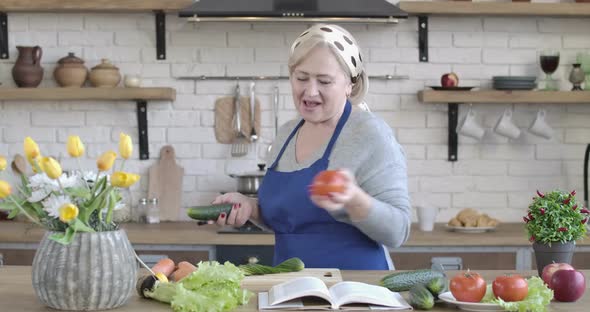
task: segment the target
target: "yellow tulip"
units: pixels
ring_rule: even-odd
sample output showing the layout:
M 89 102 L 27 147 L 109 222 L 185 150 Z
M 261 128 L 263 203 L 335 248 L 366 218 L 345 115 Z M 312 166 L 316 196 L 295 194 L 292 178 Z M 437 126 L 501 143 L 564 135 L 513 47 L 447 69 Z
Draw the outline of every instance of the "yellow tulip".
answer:
M 62 222 L 67 223 L 74 219 L 78 216 L 79 212 L 79 210 L 77 206 L 73 204 L 70 203 L 62 205 L 59 209 L 59 218 Z
M 140 177 L 139 175 L 135 174 L 118 171 L 114 172 L 111 176 L 111 185 L 116 186 L 116 187 L 127 188 L 139 181 Z
M 5 157 L 4 156 L 0 156 L 0 171 L 4 171 L 5 170 L 7 165 L 7 161 Z
M 122 158 L 127 159 L 132 155 L 133 149 L 132 140 L 130 136 L 126 134 L 122 133 L 120 133 L 119 150 L 119 152 Z
M 62 169 L 60 164 L 54 158 L 50 157 L 42 157 L 41 160 L 39 164 L 41 168 L 47 175 L 49 177 L 52 179 L 58 179 L 62 174 Z
M 112 168 L 112 167 L 117 156 L 117 154 L 113 151 L 107 151 L 100 156 L 97 161 L 97 166 L 100 172 L 101 171 L 106 171 Z
M 25 154 L 28 159 L 34 159 L 40 155 L 40 151 L 38 146 L 36 142 L 30 137 L 26 137 L 24 141 L 24 150 Z
M 70 136 L 68 137 L 67 146 L 67 151 L 71 157 L 77 158 L 83 155 L 85 151 L 85 148 L 79 136 Z
M 11 186 L 8 182 L 1 180 L 0 181 L 0 199 L 3 199 L 7 197 L 11 194 L 12 191 Z
M 27 160 L 31 166 L 34 172 L 35 173 L 39 173 L 37 169 L 38 168 L 41 166 L 40 162 L 43 157 L 40 155 L 35 158 L 29 158 L 27 155 Z

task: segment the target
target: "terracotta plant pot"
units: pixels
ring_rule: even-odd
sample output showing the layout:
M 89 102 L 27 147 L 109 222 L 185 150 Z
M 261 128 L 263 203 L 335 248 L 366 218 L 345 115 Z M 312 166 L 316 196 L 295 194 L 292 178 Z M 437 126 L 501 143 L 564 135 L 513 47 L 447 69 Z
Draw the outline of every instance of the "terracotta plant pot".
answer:
M 58 65 L 54 71 L 54 77 L 56 81 L 60 86 L 65 87 L 81 87 L 85 82 L 87 78 L 88 74 L 88 69 L 83 65 L 85 61 L 75 56 L 74 52 L 70 52 L 67 56 L 63 58 L 58 61 Z
M 102 59 L 102 63 L 94 67 L 93 67 L 90 73 L 89 79 L 92 85 L 96 87 L 115 87 L 119 84 L 121 80 L 121 76 L 118 68 L 112 64 L 108 59 Z
M 126 234 L 123 230 L 89 233 L 77 233 L 70 245 L 63 245 L 48 238 L 53 232 L 46 233 L 39 245 L 34 258 L 32 268 L 32 278 L 33 288 L 40 301 L 47 306 L 54 309 L 84 311 L 112 309 L 120 306 L 126 303 L 134 291 L 138 266 L 135 259 L 135 254 Z

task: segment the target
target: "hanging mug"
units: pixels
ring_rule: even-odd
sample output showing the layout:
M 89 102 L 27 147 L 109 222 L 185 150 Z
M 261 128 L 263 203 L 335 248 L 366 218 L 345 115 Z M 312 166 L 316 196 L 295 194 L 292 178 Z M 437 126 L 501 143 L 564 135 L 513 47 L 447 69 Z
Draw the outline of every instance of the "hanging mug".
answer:
M 546 113 L 545 110 L 540 109 L 537 113 L 536 117 L 532 123 L 528 131 L 535 135 L 542 137 L 548 140 L 552 138 L 553 134 L 553 129 L 549 126 L 545 120 Z
M 478 123 L 476 119 L 476 114 L 470 106 L 469 110 L 462 119 L 457 126 L 456 131 L 459 134 L 471 137 L 477 140 L 481 140 L 485 133 L 485 131 Z
M 498 120 L 494 128 L 494 132 L 511 139 L 516 139 L 521 135 L 521 131 L 514 123 L 512 119 L 512 110 L 509 108 L 507 108 L 502 115 Z
M 43 69 L 40 64 L 42 55 L 42 50 L 40 46 L 28 47 L 30 46 L 17 46 L 18 56 L 15 64 L 12 70 L 12 75 L 14 80 L 18 87 L 27 88 L 35 88 L 41 83 L 43 76 Z

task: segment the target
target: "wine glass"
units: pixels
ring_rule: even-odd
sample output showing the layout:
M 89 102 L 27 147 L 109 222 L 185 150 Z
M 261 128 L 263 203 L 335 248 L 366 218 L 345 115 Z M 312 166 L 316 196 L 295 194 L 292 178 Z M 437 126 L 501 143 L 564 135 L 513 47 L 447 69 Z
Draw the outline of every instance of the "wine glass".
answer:
M 553 50 L 544 50 L 540 52 L 540 65 L 542 70 L 546 75 L 546 86 L 544 90 L 557 90 L 557 87 L 555 81 L 551 76 L 556 70 L 559 64 L 559 60 L 560 56 L 559 51 Z

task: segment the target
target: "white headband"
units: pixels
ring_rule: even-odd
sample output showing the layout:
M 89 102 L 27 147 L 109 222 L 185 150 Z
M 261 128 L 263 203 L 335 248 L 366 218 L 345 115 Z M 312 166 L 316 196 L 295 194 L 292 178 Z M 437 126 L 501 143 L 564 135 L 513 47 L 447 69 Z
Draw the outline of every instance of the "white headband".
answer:
M 304 32 L 295 40 L 291 47 L 291 53 L 303 42 L 313 37 L 318 36 L 324 39 L 324 41 L 333 46 L 335 51 L 339 53 L 349 69 L 352 75 L 352 82 L 355 83 L 359 75 L 362 71 L 362 59 L 359 48 L 349 36 L 340 30 L 330 25 L 315 25 Z

